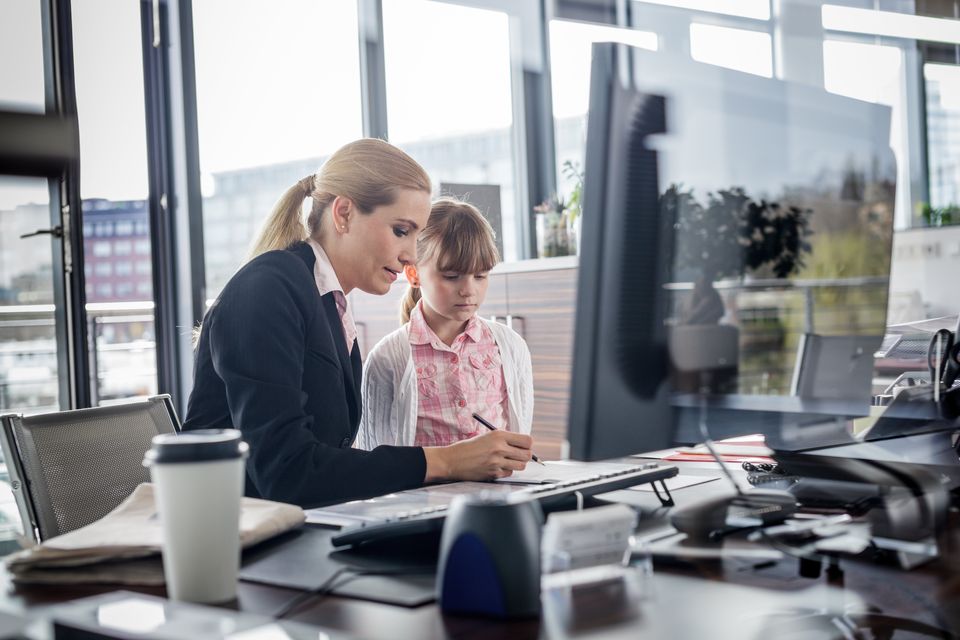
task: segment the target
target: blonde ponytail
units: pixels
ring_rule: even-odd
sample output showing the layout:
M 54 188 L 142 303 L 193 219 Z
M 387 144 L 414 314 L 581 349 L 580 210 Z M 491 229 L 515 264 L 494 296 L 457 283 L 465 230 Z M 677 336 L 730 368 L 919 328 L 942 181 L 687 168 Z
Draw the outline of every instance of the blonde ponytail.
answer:
M 311 237 L 319 238 L 323 213 L 337 196 L 349 198 L 360 212 L 370 214 L 376 207 L 395 203 L 398 190 L 407 189 L 431 193 L 430 178 L 424 169 L 404 151 L 382 140 L 371 138 L 364 138 L 344 145 L 330 156 L 316 174 L 304 178 L 285 192 L 276 205 L 252 245 L 248 260 L 268 251 L 287 248 L 294 243 Z M 302 215 L 303 202 L 307 197 L 311 200 L 310 210 L 305 221 Z
M 421 298 L 420 290 L 418 287 L 408 286 L 408 289 L 401 301 L 400 308 L 400 319 L 401 325 L 406 324 L 410 319 L 410 315 L 412 311 Z
M 304 200 L 313 195 L 315 176 L 312 174 L 300 180 L 286 191 L 275 205 L 260 233 L 255 240 L 248 257 L 248 261 L 261 254 L 276 249 L 284 249 L 296 242 L 304 240 L 308 237 L 306 228 L 303 221 L 301 212 Z

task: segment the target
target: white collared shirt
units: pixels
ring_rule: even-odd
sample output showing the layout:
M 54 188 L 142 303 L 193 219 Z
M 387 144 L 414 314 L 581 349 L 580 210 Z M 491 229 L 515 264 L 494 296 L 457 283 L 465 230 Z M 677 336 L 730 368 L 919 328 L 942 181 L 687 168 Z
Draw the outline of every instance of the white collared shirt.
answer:
M 306 241 L 312 249 L 315 255 L 314 277 L 319 292 L 321 296 L 332 292 L 335 300 L 346 340 L 348 354 L 351 350 L 358 334 L 351 310 L 348 305 L 346 296 L 330 261 L 322 247 L 313 238 Z

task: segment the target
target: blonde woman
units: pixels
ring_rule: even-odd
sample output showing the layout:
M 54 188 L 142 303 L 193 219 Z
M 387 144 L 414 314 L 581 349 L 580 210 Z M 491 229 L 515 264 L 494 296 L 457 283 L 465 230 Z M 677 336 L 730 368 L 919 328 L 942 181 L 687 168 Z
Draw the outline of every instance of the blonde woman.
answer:
M 430 181 L 423 168 L 402 151 L 381 140 L 365 139 L 347 144 L 332 155 L 317 174 L 306 177 L 283 194 L 256 241 L 249 261 L 230 279 L 205 317 L 197 346 L 194 382 L 183 430 L 229 427 L 239 428 L 250 446 L 245 494 L 310 507 L 416 487 L 427 481 L 488 479 L 506 476 L 525 467 L 532 443 L 528 435 L 500 432 L 446 447 L 379 447 L 369 452 L 352 448 L 361 416 L 361 365 L 354 323 L 346 297 L 353 289 L 384 295 L 405 267 L 415 263 L 417 238 L 430 214 Z M 312 202 L 304 225 L 300 209 L 307 198 Z
M 467 203 L 447 198 L 434 202 L 428 223 L 418 239 L 418 263 L 404 267 L 410 285 L 401 310 L 401 327 L 380 341 L 368 355 L 363 382 L 364 413 L 356 445 L 369 450 L 384 444 L 399 445 L 442 446 L 488 434 L 487 427 L 473 416 L 478 416 L 496 429 L 528 434 L 531 430 L 533 410 L 532 368 L 529 350 L 521 336 L 506 326 L 483 319 L 476 313 L 486 297 L 489 272 L 499 260 L 492 227 L 476 208 Z

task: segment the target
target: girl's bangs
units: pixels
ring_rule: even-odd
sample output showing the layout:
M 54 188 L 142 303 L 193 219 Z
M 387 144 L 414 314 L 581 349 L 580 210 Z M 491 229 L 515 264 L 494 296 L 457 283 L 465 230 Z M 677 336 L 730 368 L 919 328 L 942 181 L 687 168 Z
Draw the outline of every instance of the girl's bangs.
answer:
M 498 252 L 488 230 L 473 224 L 452 224 L 443 235 L 440 244 L 441 249 L 437 257 L 436 265 L 440 271 L 473 274 L 490 271 L 499 261 Z

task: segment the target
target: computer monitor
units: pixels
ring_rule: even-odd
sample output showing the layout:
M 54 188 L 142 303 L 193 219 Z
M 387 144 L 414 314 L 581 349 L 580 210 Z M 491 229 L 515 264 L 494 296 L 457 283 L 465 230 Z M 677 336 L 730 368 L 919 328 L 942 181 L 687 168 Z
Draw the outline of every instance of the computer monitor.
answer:
M 896 163 L 889 145 L 890 108 L 828 93 L 821 88 L 760 77 L 622 45 L 594 44 L 587 135 L 581 245 L 568 435 L 572 458 L 594 460 L 665 448 L 673 443 L 702 441 L 699 424 L 706 411 L 711 437 L 763 433 L 781 448 L 805 448 L 850 440 L 838 417 L 867 415 L 870 403 L 870 364 L 884 334 L 896 176 Z M 831 375 L 846 382 L 819 393 L 820 385 L 791 386 L 794 372 L 804 336 L 847 336 L 836 343 L 853 345 L 849 354 L 830 354 Z

